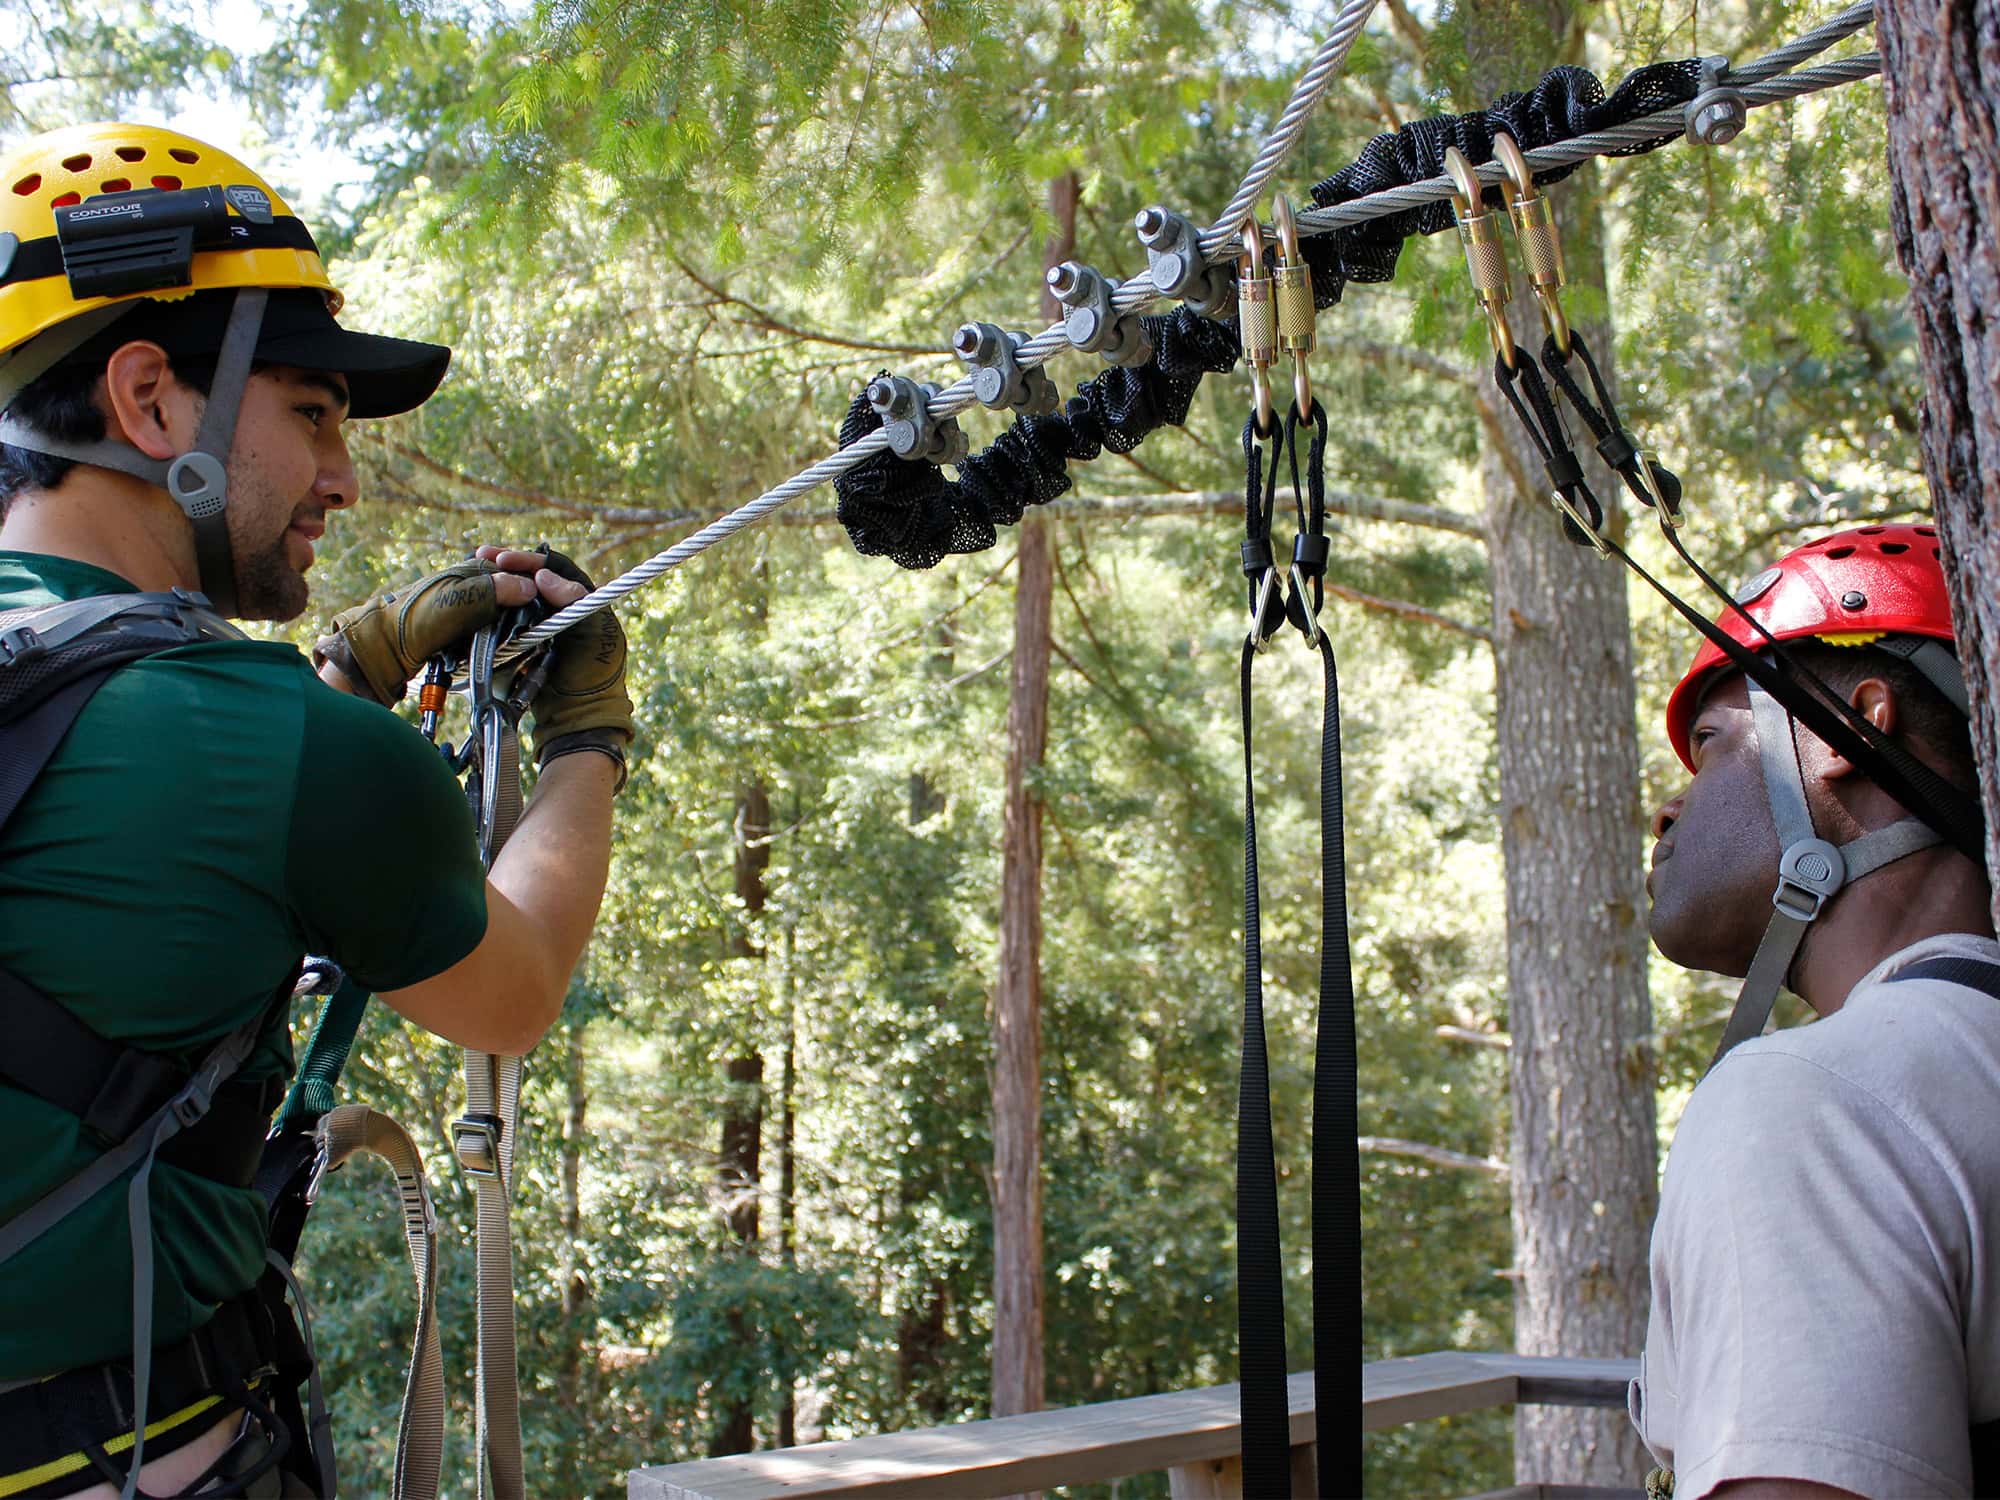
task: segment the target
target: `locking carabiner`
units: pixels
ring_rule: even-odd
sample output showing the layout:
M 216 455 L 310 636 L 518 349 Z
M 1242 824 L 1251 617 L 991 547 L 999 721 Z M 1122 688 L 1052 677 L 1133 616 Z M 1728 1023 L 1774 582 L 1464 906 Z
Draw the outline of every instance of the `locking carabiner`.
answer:
M 1273 198 L 1274 227 L 1279 241 L 1280 257 L 1273 276 L 1278 349 L 1291 355 L 1294 362 L 1294 393 L 1299 421 L 1310 421 L 1313 402 L 1307 359 L 1316 346 L 1316 315 L 1310 267 L 1301 254 L 1297 224 L 1289 200 L 1281 193 Z
M 1484 207 L 1483 189 L 1470 162 L 1455 145 L 1444 150 L 1444 167 L 1454 184 L 1453 202 L 1456 221 L 1475 295 L 1486 318 L 1490 342 L 1498 358 L 1510 370 L 1517 366 L 1516 347 L 1504 313 L 1511 294 L 1509 274 L 1503 244 L 1492 212 Z
M 1512 136 L 1502 132 L 1494 137 L 1494 153 L 1506 172 L 1501 185 L 1507 209 L 1526 262 L 1528 273 L 1544 324 L 1559 351 L 1566 355 L 1570 348 L 1570 330 L 1559 298 L 1566 281 L 1561 246 L 1549 199 L 1539 190 L 1523 153 Z
M 1241 231 L 1243 252 L 1239 260 L 1238 289 L 1239 327 L 1243 359 L 1250 368 L 1256 404 L 1257 432 L 1260 437 L 1268 437 L 1277 431 L 1267 370 L 1276 359 L 1278 334 L 1271 275 L 1263 267 L 1264 246 L 1261 230 L 1253 214 L 1246 220 Z

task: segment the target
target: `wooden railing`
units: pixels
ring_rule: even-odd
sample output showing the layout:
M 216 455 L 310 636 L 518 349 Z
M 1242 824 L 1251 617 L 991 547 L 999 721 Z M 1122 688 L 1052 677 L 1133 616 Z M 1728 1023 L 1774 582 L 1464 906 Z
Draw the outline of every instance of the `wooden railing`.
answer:
M 628 1475 L 628 1500 L 766 1500 L 837 1496 L 852 1500 L 979 1500 L 1166 1470 L 1174 1500 L 1222 1500 L 1241 1495 L 1238 1389 L 1234 1384 L 1031 1414 L 635 1470 Z M 1362 1426 L 1370 1431 L 1510 1403 L 1624 1408 L 1627 1382 L 1638 1372 L 1633 1360 L 1535 1358 L 1503 1353 L 1451 1353 L 1423 1355 L 1371 1364 L 1364 1371 Z M 1289 1385 L 1295 1495 L 1316 1494 L 1313 1464 L 1314 1398 L 1311 1374 L 1297 1374 Z M 1530 1485 L 1478 1499 L 1635 1496 L 1640 1492 Z

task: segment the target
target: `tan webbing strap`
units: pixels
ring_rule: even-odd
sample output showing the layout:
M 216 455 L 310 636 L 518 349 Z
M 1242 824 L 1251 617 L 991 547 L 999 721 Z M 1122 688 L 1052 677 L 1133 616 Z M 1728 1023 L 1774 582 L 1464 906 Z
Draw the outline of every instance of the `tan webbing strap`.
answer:
M 398 1437 L 393 1500 L 434 1500 L 439 1491 L 445 1418 L 442 1358 L 435 1313 L 438 1272 L 436 1218 L 419 1150 L 407 1132 L 393 1119 L 363 1105 L 345 1105 L 332 1110 L 320 1123 L 328 1170 L 341 1166 L 359 1151 L 380 1157 L 392 1170 L 403 1212 L 406 1244 L 418 1290 L 418 1315 Z
M 514 1307 L 510 1206 L 522 1060 L 466 1049 L 464 1060 L 468 1111 L 453 1127 L 454 1151 L 475 1189 L 478 1340 L 476 1403 L 477 1491 L 482 1500 L 525 1500 Z M 469 791 L 478 823 L 482 856 L 489 870 L 522 817 L 518 731 L 492 696 L 500 631 L 489 626 L 474 635 L 469 666 L 473 683 L 474 734 L 480 746 Z

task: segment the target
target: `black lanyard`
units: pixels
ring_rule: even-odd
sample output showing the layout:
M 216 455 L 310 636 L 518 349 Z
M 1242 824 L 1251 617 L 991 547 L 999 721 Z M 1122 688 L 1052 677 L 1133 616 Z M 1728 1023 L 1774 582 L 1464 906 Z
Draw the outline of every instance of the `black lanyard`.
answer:
M 1328 549 L 1324 533 L 1324 463 L 1328 428 L 1325 410 L 1315 403 L 1307 420 L 1292 408 L 1280 444 L 1290 456 L 1300 526 L 1288 575 L 1279 574 L 1271 548 L 1278 454 L 1272 453 L 1267 475 L 1254 417 L 1245 429 L 1247 537 L 1242 552 L 1253 620 L 1241 657 L 1241 697 L 1245 774 L 1244 1030 L 1239 1086 L 1237 1198 L 1240 1390 L 1245 1494 L 1255 1500 L 1292 1494 L 1282 1258 L 1261 977 L 1261 933 L 1255 807 L 1252 676 L 1256 658 L 1289 622 L 1322 657 L 1324 692 L 1321 769 L 1322 919 L 1312 1138 L 1312 1279 L 1319 1494 L 1361 1494 L 1361 1242 L 1358 1135 L 1358 1075 L 1353 991 L 1346 911 L 1337 675 L 1332 648 L 1317 619 Z M 1312 432 L 1303 490 L 1299 484 L 1298 428 L 1304 423 Z

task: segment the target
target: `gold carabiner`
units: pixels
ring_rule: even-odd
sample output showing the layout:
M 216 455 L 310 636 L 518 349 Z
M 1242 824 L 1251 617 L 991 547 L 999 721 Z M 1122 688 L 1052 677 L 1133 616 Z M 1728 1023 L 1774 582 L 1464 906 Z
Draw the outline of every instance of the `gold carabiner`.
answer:
M 1253 213 L 1241 230 L 1243 248 L 1238 277 L 1239 330 L 1244 361 L 1250 368 L 1255 393 L 1258 435 L 1267 437 L 1276 432 L 1268 374 L 1277 352 L 1277 326 L 1273 295 L 1273 280 L 1263 265 L 1264 245 L 1260 227 Z
M 1502 183 L 1503 196 L 1522 250 L 1544 325 L 1561 353 L 1567 355 L 1570 348 L 1570 330 L 1559 298 L 1566 281 L 1560 240 L 1549 199 L 1538 190 L 1523 152 L 1511 135 L 1500 133 L 1494 137 L 1494 152 L 1507 174 Z
M 1457 147 L 1447 147 L 1444 154 L 1444 167 L 1454 184 L 1453 202 L 1457 224 L 1475 296 L 1486 317 L 1490 341 L 1497 356 L 1510 371 L 1516 367 L 1516 348 L 1504 312 L 1510 297 L 1510 281 L 1504 249 L 1492 212 L 1484 208 L 1482 187 L 1468 159 Z
M 1280 245 L 1280 258 L 1273 276 L 1279 350 L 1290 353 L 1294 362 L 1294 393 L 1300 422 L 1310 422 L 1313 405 L 1308 359 L 1316 344 L 1316 314 L 1310 268 L 1301 255 L 1296 219 L 1288 199 L 1280 193 L 1273 201 L 1274 226 Z

